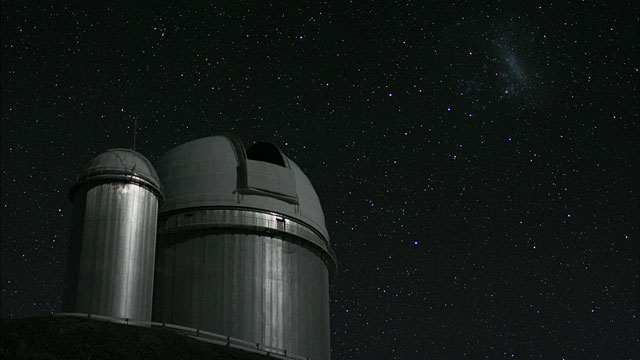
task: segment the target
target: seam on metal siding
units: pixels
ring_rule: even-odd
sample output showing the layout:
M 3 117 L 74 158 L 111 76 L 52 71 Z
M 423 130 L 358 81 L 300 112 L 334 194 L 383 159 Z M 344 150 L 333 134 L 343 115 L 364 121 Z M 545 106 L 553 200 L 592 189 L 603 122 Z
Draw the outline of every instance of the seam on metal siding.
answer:
M 298 239 L 297 243 L 303 247 L 308 246 L 317 249 L 332 274 L 337 270 L 337 262 L 333 251 L 325 238 L 312 228 L 304 223 L 276 212 L 250 210 L 245 208 L 233 208 L 220 207 L 216 208 L 203 208 L 193 209 L 189 211 L 175 212 L 169 215 L 164 214 L 158 224 L 158 234 L 168 234 L 186 231 L 227 231 L 231 230 L 239 232 L 262 233 L 266 232 L 272 236 L 280 237 L 285 240 Z M 282 230 L 278 229 L 278 218 L 284 218 L 286 224 Z

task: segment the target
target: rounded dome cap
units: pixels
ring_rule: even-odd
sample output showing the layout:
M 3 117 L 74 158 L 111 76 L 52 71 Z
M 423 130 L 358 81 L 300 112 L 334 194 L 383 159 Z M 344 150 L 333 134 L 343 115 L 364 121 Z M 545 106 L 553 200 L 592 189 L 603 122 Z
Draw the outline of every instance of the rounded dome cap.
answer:
M 137 182 L 149 187 L 159 195 L 161 191 L 161 183 L 157 173 L 149 160 L 141 154 L 133 150 L 124 148 L 114 148 L 107 151 L 97 156 L 88 163 L 78 177 L 76 184 L 72 190 L 78 185 L 96 180 L 98 181 L 109 180 L 128 180 L 133 182 Z
M 160 213 L 181 209 L 215 205 L 227 205 L 236 203 L 236 169 L 238 161 L 232 144 L 226 137 L 215 136 L 195 140 L 178 146 L 170 150 L 157 161 L 156 166 L 164 187 L 165 200 L 160 209 Z
M 156 164 L 160 178 L 164 187 L 164 202 L 160 208 L 160 213 L 165 213 L 188 209 L 204 207 L 242 207 L 275 212 L 299 220 L 312 226 L 328 240 L 329 238 L 321 205 L 318 197 L 309 180 L 295 163 L 286 157 L 275 145 L 268 143 L 257 143 L 246 150 L 240 141 L 232 136 L 211 136 L 186 143 L 167 152 Z

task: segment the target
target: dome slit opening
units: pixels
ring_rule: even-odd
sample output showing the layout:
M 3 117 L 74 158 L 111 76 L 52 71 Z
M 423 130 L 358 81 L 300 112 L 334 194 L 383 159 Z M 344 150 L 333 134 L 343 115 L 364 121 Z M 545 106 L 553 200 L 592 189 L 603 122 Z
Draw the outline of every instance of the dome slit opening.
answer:
M 249 148 L 246 153 L 248 159 L 270 163 L 284 167 L 286 167 L 284 160 L 278 148 L 274 145 L 269 143 L 263 142 L 258 142 Z

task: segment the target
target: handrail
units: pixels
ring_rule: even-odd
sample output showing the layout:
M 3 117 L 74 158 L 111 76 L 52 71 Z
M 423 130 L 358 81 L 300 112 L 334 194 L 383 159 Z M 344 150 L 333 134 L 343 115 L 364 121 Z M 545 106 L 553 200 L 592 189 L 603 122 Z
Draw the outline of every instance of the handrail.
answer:
M 149 327 L 165 329 L 176 333 L 180 333 L 197 340 L 230 347 L 262 355 L 266 355 L 272 358 L 284 360 L 310 360 L 309 358 L 290 352 L 286 350 L 259 343 L 254 343 L 241 339 L 193 328 L 178 325 L 149 321 L 92 314 L 84 313 L 55 313 L 54 316 L 61 317 L 76 317 L 92 319 L 96 320 L 144 327 Z
M 153 192 L 161 199 L 163 199 L 163 186 L 159 181 L 159 179 L 155 179 L 152 177 L 132 170 L 112 169 L 101 169 L 99 170 L 94 170 L 76 175 L 76 179 L 73 185 L 69 191 L 69 196 L 72 197 L 72 194 L 80 187 L 93 181 L 102 180 L 114 180 L 118 179 L 121 181 L 132 182 L 147 188 Z

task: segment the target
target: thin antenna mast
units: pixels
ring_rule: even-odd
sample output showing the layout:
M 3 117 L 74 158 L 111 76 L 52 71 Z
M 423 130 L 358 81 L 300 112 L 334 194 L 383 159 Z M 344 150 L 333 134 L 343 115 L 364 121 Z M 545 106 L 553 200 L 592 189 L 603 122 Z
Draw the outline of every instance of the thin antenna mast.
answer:
M 136 148 L 136 144 L 137 126 L 137 117 L 134 117 L 134 128 L 133 145 L 133 150 L 137 149 Z
M 137 149 L 136 148 L 137 125 L 137 116 L 134 116 L 134 125 L 133 144 L 133 150 Z M 128 100 L 128 95 L 129 91 L 133 89 L 142 79 L 142 77 L 136 81 L 127 89 L 125 91 L 125 101 Z

